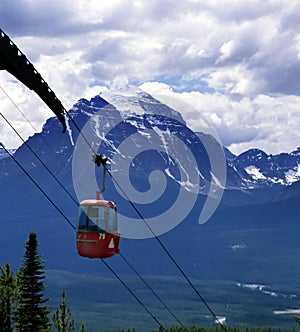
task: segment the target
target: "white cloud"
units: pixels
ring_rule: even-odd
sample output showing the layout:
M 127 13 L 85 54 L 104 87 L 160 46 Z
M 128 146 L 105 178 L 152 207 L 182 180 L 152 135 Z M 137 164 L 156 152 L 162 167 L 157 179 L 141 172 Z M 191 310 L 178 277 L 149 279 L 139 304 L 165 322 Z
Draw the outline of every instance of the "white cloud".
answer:
M 188 126 L 195 131 L 201 130 L 203 124 L 200 119 L 200 115 L 209 121 L 215 128 L 220 137 L 222 143 L 230 149 L 233 153 L 238 154 L 250 148 L 262 148 L 265 152 L 274 154 L 285 151 L 293 151 L 299 144 L 299 133 L 300 119 L 299 115 L 300 96 L 275 96 L 259 95 L 254 98 L 245 97 L 237 100 L 235 98 L 217 93 L 183 92 L 175 92 L 168 86 L 164 84 L 153 83 L 147 82 L 140 87 L 147 92 L 155 94 L 161 92 L 175 98 L 179 98 L 193 105 L 194 111 L 190 110 L 183 114 Z
M 259 147 L 273 153 L 295 149 L 299 137 L 297 132 L 298 122 L 297 110 L 299 103 L 300 82 L 298 78 L 300 73 L 300 26 L 298 18 L 300 3 L 286 0 L 258 1 L 207 1 L 188 0 L 176 2 L 169 0 L 148 2 L 139 0 L 114 0 L 100 4 L 97 0 L 32 1 L 22 0 L 14 1 L 4 0 L 0 2 L 0 15 L 2 27 L 29 58 L 68 109 L 80 98 L 92 96 L 105 87 L 119 87 L 128 83 L 141 84 L 152 81 L 150 89 L 170 94 L 171 88 L 175 91 L 182 91 L 181 97 L 193 103 L 217 129 L 223 142 L 236 153 L 251 147 Z M 29 91 L 18 83 L 11 84 L 11 76 L 0 73 L 1 84 L 26 114 L 30 114 L 40 128 L 43 120 L 41 114 L 47 117 L 52 112 Z M 1 94 L 2 109 L 7 110 L 13 122 L 21 121 Z M 187 122 L 197 130 L 197 114 L 186 114 Z M 15 145 L 11 137 L 8 144 Z M 41 112 L 31 111 L 38 108 Z M 3 125 L 2 133 L 6 132 Z

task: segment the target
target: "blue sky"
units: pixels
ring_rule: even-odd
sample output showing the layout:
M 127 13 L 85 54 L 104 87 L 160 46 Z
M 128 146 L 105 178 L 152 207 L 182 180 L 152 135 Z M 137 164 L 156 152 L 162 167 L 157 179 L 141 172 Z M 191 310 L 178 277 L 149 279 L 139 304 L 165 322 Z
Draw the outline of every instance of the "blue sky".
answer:
M 237 154 L 251 148 L 260 148 L 269 153 L 289 152 L 299 147 L 300 107 L 300 1 L 282 0 L 258 1 L 228 0 L 185 0 L 181 1 L 161 0 L 112 0 L 108 1 L 88 0 L 13 0 L 2 0 L 0 4 L 1 27 L 30 59 L 68 109 L 81 97 L 89 98 L 106 89 L 115 89 L 134 83 L 149 92 L 160 92 L 181 98 L 191 103 L 216 129 L 224 145 Z M 47 117 L 53 114 L 37 97 L 5 72 L 0 72 L 1 86 L 39 130 Z M 32 130 L 13 106 L 5 94 L 0 89 L 1 110 L 26 138 L 32 134 Z M 20 142 L 6 125 L 0 122 L 1 141 L 10 147 L 18 146 Z M 194 130 L 200 129 L 195 112 L 183 114 L 187 124 Z

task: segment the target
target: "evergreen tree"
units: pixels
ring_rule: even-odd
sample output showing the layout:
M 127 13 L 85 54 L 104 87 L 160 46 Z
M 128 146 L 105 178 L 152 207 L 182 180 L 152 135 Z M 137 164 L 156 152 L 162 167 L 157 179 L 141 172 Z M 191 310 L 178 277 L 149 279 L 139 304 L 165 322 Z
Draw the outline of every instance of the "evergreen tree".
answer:
M 7 262 L 4 267 L 0 267 L 0 331 L 7 332 L 12 332 L 12 311 L 14 304 L 15 306 L 17 292 L 16 291 L 16 279 L 14 276 L 9 264 Z
M 74 318 L 71 312 L 70 306 L 68 304 L 66 300 L 65 293 L 64 289 L 62 292 L 62 299 L 60 303 L 59 304 L 59 310 L 58 308 L 52 318 L 53 324 L 55 328 L 56 328 L 58 332 L 74 332 Z
M 48 300 L 42 293 L 45 289 L 44 281 L 45 277 L 43 262 L 38 251 L 38 246 L 37 235 L 35 232 L 31 232 L 25 246 L 25 252 L 22 265 L 18 273 L 18 305 L 15 311 L 16 320 L 15 329 L 20 332 L 44 332 L 50 330 L 49 319 L 48 315 L 50 312 L 45 304 Z
M 81 328 L 79 332 L 86 332 L 85 328 L 86 327 L 82 324 Z

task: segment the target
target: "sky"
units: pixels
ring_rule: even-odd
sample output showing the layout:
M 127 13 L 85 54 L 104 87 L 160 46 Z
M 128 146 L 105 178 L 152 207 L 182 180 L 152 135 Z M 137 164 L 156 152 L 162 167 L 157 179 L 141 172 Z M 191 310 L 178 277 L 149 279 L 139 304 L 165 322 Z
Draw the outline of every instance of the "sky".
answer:
M 129 84 L 135 85 L 150 93 L 161 93 L 180 98 L 194 105 L 195 111 L 182 114 L 190 128 L 196 131 L 200 128 L 198 113 L 205 117 L 218 132 L 221 142 L 235 154 L 239 154 L 251 148 L 259 148 L 270 154 L 294 151 L 299 145 L 300 111 L 300 1 L 286 0 L 180 0 L 112 0 L 108 1 L 84 0 L 0 0 L 0 17 L 1 27 L 29 59 L 54 91 L 68 111 L 80 98 L 90 98 L 107 89 L 120 89 Z M 53 114 L 40 99 L 5 71 L 0 71 L 0 93 L 1 111 L 25 139 L 36 130 L 40 131 L 45 120 Z M 22 142 L 0 118 L 0 141 L 10 148 L 19 146 Z M 26 122 L 22 113 L 29 119 L 34 128 Z

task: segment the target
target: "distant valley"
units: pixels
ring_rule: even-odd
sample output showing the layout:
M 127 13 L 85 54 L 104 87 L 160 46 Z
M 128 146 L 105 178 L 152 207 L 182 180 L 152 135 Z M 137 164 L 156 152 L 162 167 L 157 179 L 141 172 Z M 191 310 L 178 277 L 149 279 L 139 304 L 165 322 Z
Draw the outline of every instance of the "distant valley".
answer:
M 81 129 L 88 122 L 94 137 L 99 137 L 99 142 L 89 142 L 111 160 L 121 147 L 121 142 L 134 134 L 133 154 L 139 147 L 150 129 L 154 134 L 146 138 L 152 143 L 163 137 L 169 144 L 160 143 L 160 153 L 144 151 L 135 158 L 129 169 L 129 176 L 137 191 L 146 192 L 150 187 L 148 177 L 157 167 L 165 175 L 167 191 L 162 194 L 161 201 L 147 204 L 136 203 L 145 218 L 156 218 L 158 223 L 164 207 L 170 208 L 177 202 L 178 192 L 185 184 L 187 193 L 192 193 L 197 184 L 189 183 L 192 177 L 184 178 L 184 172 L 176 164 L 176 158 L 168 158 L 168 149 L 174 137 L 181 139 L 185 148 L 192 151 L 199 171 L 200 187 L 195 199 L 195 203 L 186 216 L 177 226 L 159 237 L 176 261 L 195 283 L 211 306 L 232 325 L 270 325 L 290 328 L 294 323 L 288 310 L 300 309 L 299 259 L 300 251 L 299 241 L 300 183 L 300 150 L 271 156 L 258 149 L 252 149 L 236 157 L 225 148 L 218 146 L 225 154 L 226 181 L 224 185 L 222 199 L 216 211 L 208 221 L 199 226 L 198 219 L 211 188 L 214 177 L 212 164 L 204 147 L 218 145 L 214 138 L 202 133 L 194 133 L 186 127 L 181 115 L 157 101 L 144 92 L 133 92 L 127 99 L 129 104 L 137 105 L 145 113 L 123 113 L 99 95 L 90 100 L 80 99 L 68 113 Z M 65 288 L 71 304 L 83 319 L 89 317 L 91 326 L 87 331 L 96 331 L 95 325 L 107 316 L 103 328 L 114 330 L 119 327 L 121 322 L 130 325 L 135 323 L 133 312 L 139 312 L 137 324 L 143 324 L 145 313 L 100 261 L 85 259 L 77 256 L 74 230 L 11 158 L 1 151 L 0 158 L 0 185 L 2 237 L 0 263 L 10 262 L 14 270 L 19 266 L 28 232 L 37 231 L 42 254 L 49 277 L 49 295 L 54 299 L 60 296 L 61 288 Z M 134 266 L 172 306 L 188 324 L 215 324 L 207 311 L 198 301 L 155 238 L 135 239 L 122 238 L 120 244 L 121 252 Z M 79 134 L 72 121 L 68 121 L 67 134 L 62 134 L 57 118 L 49 118 L 41 131 L 28 139 L 27 143 L 56 176 L 73 198 L 77 201 L 74 185 L 73 153 Z M 71 224 L 76 225 L 78 205 L 66 193 L 24 143 L 14 154 L 16 158 L 54 202 Z M 164 316 L 161 309 L 139 282 L 135 273 L 117 256 L 106 261 L 133 287 L 158 315 Z M 108 176 L 104 197 L 117 201 L 120 214 L 119 223 L 122 224 L 122 215 L 131 218 L 137 218 L 128 201 L 121 196 Z M 91 162 L 92 152 L 86 147 L 88 158 L 81 159 L 76 181 L 83 184 Z M 101 128 L 110 128 L 109 133 L 105 138 Z M 123 172 L 124 162 L 114 172 Z M 171 318 L 166 318 L 169 324 L 173 323 Z M 165 118 L 169 121 L 168 126 L 163 122 Z M 86 194 L 95 197 L 93 191 Z

